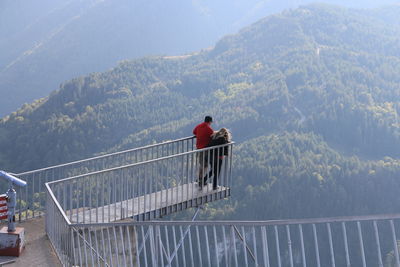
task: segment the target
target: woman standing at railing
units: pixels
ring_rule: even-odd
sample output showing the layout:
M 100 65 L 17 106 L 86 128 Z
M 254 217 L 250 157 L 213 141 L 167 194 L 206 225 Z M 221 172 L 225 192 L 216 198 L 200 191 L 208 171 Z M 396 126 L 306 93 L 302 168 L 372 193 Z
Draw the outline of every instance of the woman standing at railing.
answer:
M 220 173 L 223 160 L 223 157 L 228 155 L 228 146 L 224 146 L 226 147 L 222 147 L 210 150 L 209 156 L 209 160 L 206 161 L 211 163 L 211 169 L 209 173 L 203 179 L 205 185 L 207 182 L 207 178 L 214 175 L 213 184 L 213 190 L 217 190 L 218 178 Z M 226 128 L 222 128 L 218 131 L 213 133 L 211 140 L 207 147 L 217 146 L 227 144 L 231 142 L 231 133 Z

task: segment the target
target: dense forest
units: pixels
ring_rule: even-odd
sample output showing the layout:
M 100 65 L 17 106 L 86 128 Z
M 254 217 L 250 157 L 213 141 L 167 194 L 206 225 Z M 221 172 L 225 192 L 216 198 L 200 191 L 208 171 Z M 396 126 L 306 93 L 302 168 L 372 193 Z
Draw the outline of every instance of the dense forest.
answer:
M 193 126 L 202 120 L 207 113 L 215 118 L 214 128 L 229 127 L 237 144 L 235 151 L 235 185 L 231 198 L 209 207 L 203 216 L 216 218 L 255 219 L 290 218 L 399 212 L 400 172 L 400 126 L 398 118 L 400 94 L 400 26 L 394 15 L 399 7 L 374 10 L 357 10 L 321 5 L 311 5 L 270 16 L 242 30 L 237 34 L 224 37 L 214 47 L 184 56 L 169 57 L 165 56 L 149 57 L 122 62 L 109 71 L 76 78 L 65 83 L 48 97 L 27 105 L 0 120 L 0 165 L 2 169 L 17 172 L 83 158 L 89 156 L 190 135 Z

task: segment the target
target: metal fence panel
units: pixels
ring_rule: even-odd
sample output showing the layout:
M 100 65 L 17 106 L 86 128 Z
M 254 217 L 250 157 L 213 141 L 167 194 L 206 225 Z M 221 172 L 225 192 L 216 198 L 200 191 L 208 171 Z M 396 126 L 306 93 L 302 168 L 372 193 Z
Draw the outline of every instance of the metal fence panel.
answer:
M 54 181 L 65 178 L 79 175 L 127 165 L 176 154 L 195 150 L 195 137 L 184 138 L 155 144 L 147 146 L 99 156 L 41 169 L 14 174 L 28 183 L 26 187 L 18 192 L 17 207 L 16 216 L 17 220 L 21 221 L 43 215 L 45 208 L 46 195 L 45 188 L 45 183 Z

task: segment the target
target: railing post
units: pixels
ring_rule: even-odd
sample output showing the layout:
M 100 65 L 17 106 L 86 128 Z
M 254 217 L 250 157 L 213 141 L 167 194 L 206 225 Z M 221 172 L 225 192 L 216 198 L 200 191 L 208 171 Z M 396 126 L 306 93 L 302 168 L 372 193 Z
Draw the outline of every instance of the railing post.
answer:
M 363 238 L 362 233 L 360 221 L 357 221 L 357 225 L 359 238 L 361 253 L 363 267 L 366 267 L 366 262 L 364 248 Z
M 383 267 L 382 257 L 381 253 L 381 249 L 379 237 L 379 233 L 377 225 L 377 221 L 375 219 L 373 222 L 375 236 L 377 248 L 378 256 L 378 261 L 379 267 Z
M 312 224 L 314 240 L 315 248 L 316 257 L 317 263 L 317 267 L 320 267 L 320 258 L 319 251 L 318 240 L 316 228 L 315 224 Z
M 394 253 L 397 267 L 399 267 L 400 266 L 399 253 L 399 249 L 397 240 L 396 235 L 394 224 L 393 220 L 390 220 L 390 226 L 392 234 L 393 240 Z

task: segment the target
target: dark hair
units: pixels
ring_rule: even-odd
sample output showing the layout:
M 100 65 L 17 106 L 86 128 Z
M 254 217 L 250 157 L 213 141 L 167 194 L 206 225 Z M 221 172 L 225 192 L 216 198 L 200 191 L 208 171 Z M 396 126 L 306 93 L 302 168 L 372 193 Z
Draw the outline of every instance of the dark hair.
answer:
M 210 116 L 206 116 L 204 120 L 204 122 L 212 122 L 212 117 Z

